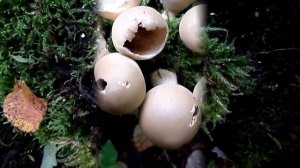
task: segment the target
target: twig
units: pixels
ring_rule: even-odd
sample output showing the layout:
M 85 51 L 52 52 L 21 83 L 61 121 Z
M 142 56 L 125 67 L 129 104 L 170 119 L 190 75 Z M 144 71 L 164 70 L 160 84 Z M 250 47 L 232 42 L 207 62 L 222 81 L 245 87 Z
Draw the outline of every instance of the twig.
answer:
M 232 96 L 243 96 L 245 94 L 243 93 L 231 93 Z
M 270 51 L 266 51 L 255 53 L 261 55 L 265 55 L 277 52 L 282 52 L 295 51 L 300 52 L 300 48 L 279 48 L 281 49 L 277 49 Z
M 208 82 L 209 83 L 213 85 L 217 85 L 216 84 L 211 78 L 212 77 L 206 76 L 206 78 Z
M 173 168 L 177 168 L 177 166 L 173 164 L 170 160 L 170 158 L 167 152 L 165 151 L 167 150 L 163 150 L 163 152 L 167 160 L 170 164 L 172 167 Z

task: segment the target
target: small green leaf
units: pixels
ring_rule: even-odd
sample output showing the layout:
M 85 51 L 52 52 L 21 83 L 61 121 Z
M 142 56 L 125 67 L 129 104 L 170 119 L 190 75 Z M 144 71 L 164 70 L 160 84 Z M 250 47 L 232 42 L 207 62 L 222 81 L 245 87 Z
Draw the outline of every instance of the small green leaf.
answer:
M 109 139 L 103 147 L 100 153 L 100 166 L 103 167 L 116 167 L 116 163 L 118 155 L 118 154 L 115 148 L 110 140 Z
M 52 167 L 57 166 L 57 162 L 56 157 L 57 148 L 56 148 L 55 144 L 51 143 L 49 144 L 47 144 L 44 148 L 44 154 L 43 156 L 41 168 L 54 168 Z
M 147 6 L 149 4 L 150 0 L 143 0 L 141 4 L 143 6 Z
M 268 137 L 272 139 L 280 150 L 282 150 L 282 146 L 279 140 L 273 136 L 269 133 L 267 133 Z
M 217 167 L 216 164 L 214 160 L 213 160 L 209 162 L 208 167 L 209 168 L 216 168 Z
M 34 60 L 32 59 L 28 59 L 21 56 L 10 56 L 16 61 L 22 63 L 34 63 Z

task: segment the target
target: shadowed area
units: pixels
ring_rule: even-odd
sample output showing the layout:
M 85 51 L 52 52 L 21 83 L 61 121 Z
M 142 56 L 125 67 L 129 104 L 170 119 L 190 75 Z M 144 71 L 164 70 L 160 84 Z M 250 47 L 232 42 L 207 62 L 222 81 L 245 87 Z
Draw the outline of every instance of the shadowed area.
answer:
M 106 81 L 102 79 L 98 79 L 97 82 L 97 86 L 100 91 L 106 90 L 105 89 L 107 85 L 107 82 Z
M 158 28 L 154 30 L 149 30 L 149 31 L 144 28 L 140 26 L 139 25 L 137 32 L 131 42 L 127 40 L 124 44 L 123 46 L 127 48 L 133 53 L 141 55 L 147 55 L 157 52 L 157 50 L 159 50 L 163 44 L 164 43 L 167 32 L 167 29 L 165 28 Z

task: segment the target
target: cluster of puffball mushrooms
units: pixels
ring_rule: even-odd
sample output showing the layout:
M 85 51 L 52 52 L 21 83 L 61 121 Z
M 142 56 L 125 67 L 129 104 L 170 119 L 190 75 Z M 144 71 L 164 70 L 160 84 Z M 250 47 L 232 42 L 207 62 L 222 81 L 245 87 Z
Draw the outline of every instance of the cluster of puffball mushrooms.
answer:
M 95 91 L 97 96 L 97 105 L 104 111 L 116 115 L 121 115 L 139 112 L 139 124 L 145 136 L 154 144 L 162 148 L 169 149 L 177 149 L 190 142 L 199 130 L 201 121 L 201 109 L 205 88 L 205 79 L 201 78 L 195 87 L 193 93 L 183 86 L 177 83 L 177 78 L 175 73 L 164 69 L 158 69 L 152 73 L 151 78 L 153 88 L 146 93 L 146 83 L 142 72 L 135 60 L 148 60 L 158 55 L 163 49 L 168 38 L 168 28 L 167 19 L 172 19 L 180 12 L 192 4 L 193 0 L 160 0 L 166 11 L 162 14 L 155 9 L 147 6 L 139 6 L 142 0 L 102 0 L 99 5 L 99 12 L 100 16 L 113 22 L 111 34 L 113 45 L 118 52 L 111 53 L 107 50 L 106 46 L 98 49 L 94 70 L 94 75 L 96 83 Z M 187 48 L 196 53 L 201 53 L 201 35 L 204 25 L 205 5 L 201 4 L 191 8 L 182 16 L 179 28 L 180 38 Z

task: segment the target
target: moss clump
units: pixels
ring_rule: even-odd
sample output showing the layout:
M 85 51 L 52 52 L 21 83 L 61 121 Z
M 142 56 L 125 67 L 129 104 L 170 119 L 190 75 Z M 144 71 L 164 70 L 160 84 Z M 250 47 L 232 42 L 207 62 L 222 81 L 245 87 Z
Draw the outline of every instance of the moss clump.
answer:
M 85 106 L 80 106 L 82 99 L 80 95 L 78 84 L 81 76 L 93 67 L 94 26 L 97 20 L 97 15 L 91 12 L 94 7 L 94 1 L 90 0 L 80 1 L 60 1 L 56 0 L 52 1 L 45 0 L 26 2 L 15 0 L 11 1 L 0 1 L 0 89 L 0 99 L 3 103 L 4 98 L 12 88 L 13 84 L 16 79 L 24 80 L 36 94 L 48 100 L 49 104 L 49 109 L 40 129 L 34 136 L 44 145 L 51 142 L 57 145 L 62 145 L 60 151 L 68 151 L 61 160 L 68 165 L 90 167 L 94 160 L 89 150 L 89 137 L 83 133 L 81 124 L 75 124 L 72 116 Z M 22 139 L 24 135 L 15 130 L 12 136 L 1 136 L 1 142 L 16 142 L 17 139 Z M 78 157 L 83 157 L 83 159 L 78 159 Z M 76 158 L 70 159 L 71 156 Z M 2 121 L 6 121 L 3 117 Z

